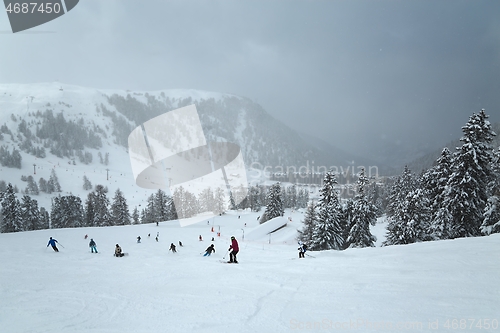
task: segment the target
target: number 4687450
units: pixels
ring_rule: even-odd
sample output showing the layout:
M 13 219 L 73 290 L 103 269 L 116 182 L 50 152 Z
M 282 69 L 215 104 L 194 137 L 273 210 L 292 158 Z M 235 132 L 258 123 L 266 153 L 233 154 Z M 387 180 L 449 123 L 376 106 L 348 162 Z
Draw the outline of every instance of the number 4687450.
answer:
M 26 14 L 31 13 L 43 13 L 47 14 L 56 13 L 56 14 L 61 12 L 61 7 L 60 3 L 30 3 L 26 2 L 24 3 L 9 3 L 5 10 L 9 13 L 14 13 L 16 14 L 21 13 Z

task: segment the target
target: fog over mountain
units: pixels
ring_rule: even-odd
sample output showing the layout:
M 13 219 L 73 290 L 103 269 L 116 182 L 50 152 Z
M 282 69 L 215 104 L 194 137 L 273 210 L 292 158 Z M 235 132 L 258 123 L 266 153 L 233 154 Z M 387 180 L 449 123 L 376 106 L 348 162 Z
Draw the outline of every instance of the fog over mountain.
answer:
M 471 114 L 484 108 L 494 122 L 500 121 L 500 22 L 500 2 L 477 0 L 437 1 L 427 0 L 392 1 L 382 0 L 338 1 L 162 1 L 107 0 L 103 1 L 82 1 L 67 15 L 25 32 L 12 35 L 6 13 L 0 15 L 1 64 L 0 83 L 17 83 L 58 82 L 100 89 L 115 89 L 137 91 L 159 91 L 165 89 L 191 89 L 220 92 L 246 97 L 263 108 L 268 114 L 295 131 L 305 133 L 352 154 L 397 168 L 444 145 L 460 136 L 460 128 Z M 291 160 L 297 158 L 288 148 Z

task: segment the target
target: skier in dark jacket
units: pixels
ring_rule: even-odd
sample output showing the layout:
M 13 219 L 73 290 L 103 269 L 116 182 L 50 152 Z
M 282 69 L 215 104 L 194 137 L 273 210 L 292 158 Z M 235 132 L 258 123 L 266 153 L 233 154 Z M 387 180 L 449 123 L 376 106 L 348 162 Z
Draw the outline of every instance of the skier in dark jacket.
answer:
M 96 244 L 95 241 L 93 241 L 92 237 L 89 243 L 89 246 L 91 250 L 91 251 L 93 254 L 95 250 L 95 253 L 99 253 L 98 252 L 96 248 Z
M 230 251 L 230 259 L 229 263 L 238 263 L 236 256 L 239 251 L 239 248 L 238 243 L 234 236 L 232 236 L 231 239 L 231 244 L 228 251 Z
M 170 252 L 170 250 L 174 253 L 176 253 L 176 245 L 175 247 L 174 243 L 171 243 L 169 250 Z
M 59 252 L 58 248 L 56 247 L 56 243 L 58 243 L 58 241 L 54 239 L 51 236 L 48 242 L 47 246 L 47 248 L 50 244 L 55 252 Z
M 206 256 L 210 256 L 212 252 L 215 253 L 215 251 L 214 244 L 211 244 L 206 250 L 205 254 L 203 255 Z

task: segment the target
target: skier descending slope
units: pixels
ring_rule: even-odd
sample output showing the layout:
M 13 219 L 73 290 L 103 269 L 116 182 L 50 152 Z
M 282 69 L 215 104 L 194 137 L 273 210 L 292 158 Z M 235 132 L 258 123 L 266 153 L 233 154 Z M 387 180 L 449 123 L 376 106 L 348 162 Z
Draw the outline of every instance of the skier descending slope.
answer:
M 169 250 L 170 251 L 172 251 L 172 253 L 176 253 L 177 252 L 176 249 L 176 245 L 175 247 L 174 243 L 171 243 Z
M 303 243 L 300 240 L 298 243 L 299 245 L 299 249 L 298 247 L 299 253 L 299 258 L 305 258 L 305 256 L 304 255 L 307 250 L 307 245 Z
M 92 253 L 98 253 L 97 248 L 96 250 L 96 245 L 95 241 L 91 238 L 90 243 L 89 241 L 89 246 L 91 250 Z
M 210 256 L 212 252 L 215 253 L 215 251 L 214 244 L 211 244 L 206 250 L 205 254 L 203 255 L 206 256 Z
M 230 261 L 227 263 L 238 263 L 236 256 L 238 254 L 239 250 L 239 248 L 238 243 L 234 236 L 231 236 L 231 244 L 228 250 L 229 252 L 230 250 Z
M 57 249 L 56 243 L 58 243 L 58 241 L 54 239 L 51 236 L 48 242 L 47 246 L 47 248 L 50 244 L 55 252 L 59 252 L 58 247 Z

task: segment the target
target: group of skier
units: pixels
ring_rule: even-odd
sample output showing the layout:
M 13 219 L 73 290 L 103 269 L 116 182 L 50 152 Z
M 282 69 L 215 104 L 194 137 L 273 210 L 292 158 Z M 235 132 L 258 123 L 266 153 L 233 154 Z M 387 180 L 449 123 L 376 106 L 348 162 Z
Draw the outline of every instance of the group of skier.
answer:
M 231 244 L 228 250 L 230 257 L 228 263 L 238 263 L 236 255 L 239 253 L 239 246 L 237 241 L 235 237 L 231 235 Z M 305 254 L 307 250 L 307 245 L 300 241 L 298 242 L 299 246 L 298 248 L 299 254 L 299 258 L 305 258 Z M 55 252 L 59 252 L 59 249 L 57 248 L 56 243 L 59 244 L 57 240 L 50 237 L 47 246 L 51 246 Z M 122 251 L 122 248 L 116 243 L 114 257 L 122 257 L 125 255 Z M 213 253 L 215 253 L 215 248 L 213 243 L 205 250 L 205 254 L 202 256 L 209 256 Z M 98 253 L 95 242 L 91 237 L 89 244 L 90 249 L 92 253 Z M 175 253 L 177 252 L 174 243 L 171 243 L 169 250 Z M 138 238 L 138 244 L 140 241 L 140 235 Z M 182 246 L 182 244 L 179 240 L 179 245 Z M 88 237 L 85 235 L 85 239 Z
M 231 238 L 231 244 L 228 250 L 230 254 L 230 261 L 227 263 L 238 263 L 236 256 L 239 250 L 238 242 L 233 235 Z M 46 247 L 51 246 L 55 252 L 60 252 L 56 245 L 60 243 L 56 239 L 50 238 Z M 122 257 L 125 255 L 122 250 L 123 249 L 116 243 L 114 257 Z M 96 242 L 91 238 L 89 243 L 89 247 L 92 253 L 98 253 L 96 246 Z M 213 243 L 206 250 L 204 256 L 209 256 L 213 253 L 215 253 L 215 248 Z M 169 250 L 175 253 L 177 252 L 174 243 L 171 243 Z M 137 238 L 137 241 L 139 244 L 141 239 L 139 235 Z M 178 242 L 181 247 L 183 246 L 181 241 Z M 88 235 L 85 235 L 84 239 L 87 239 Z

